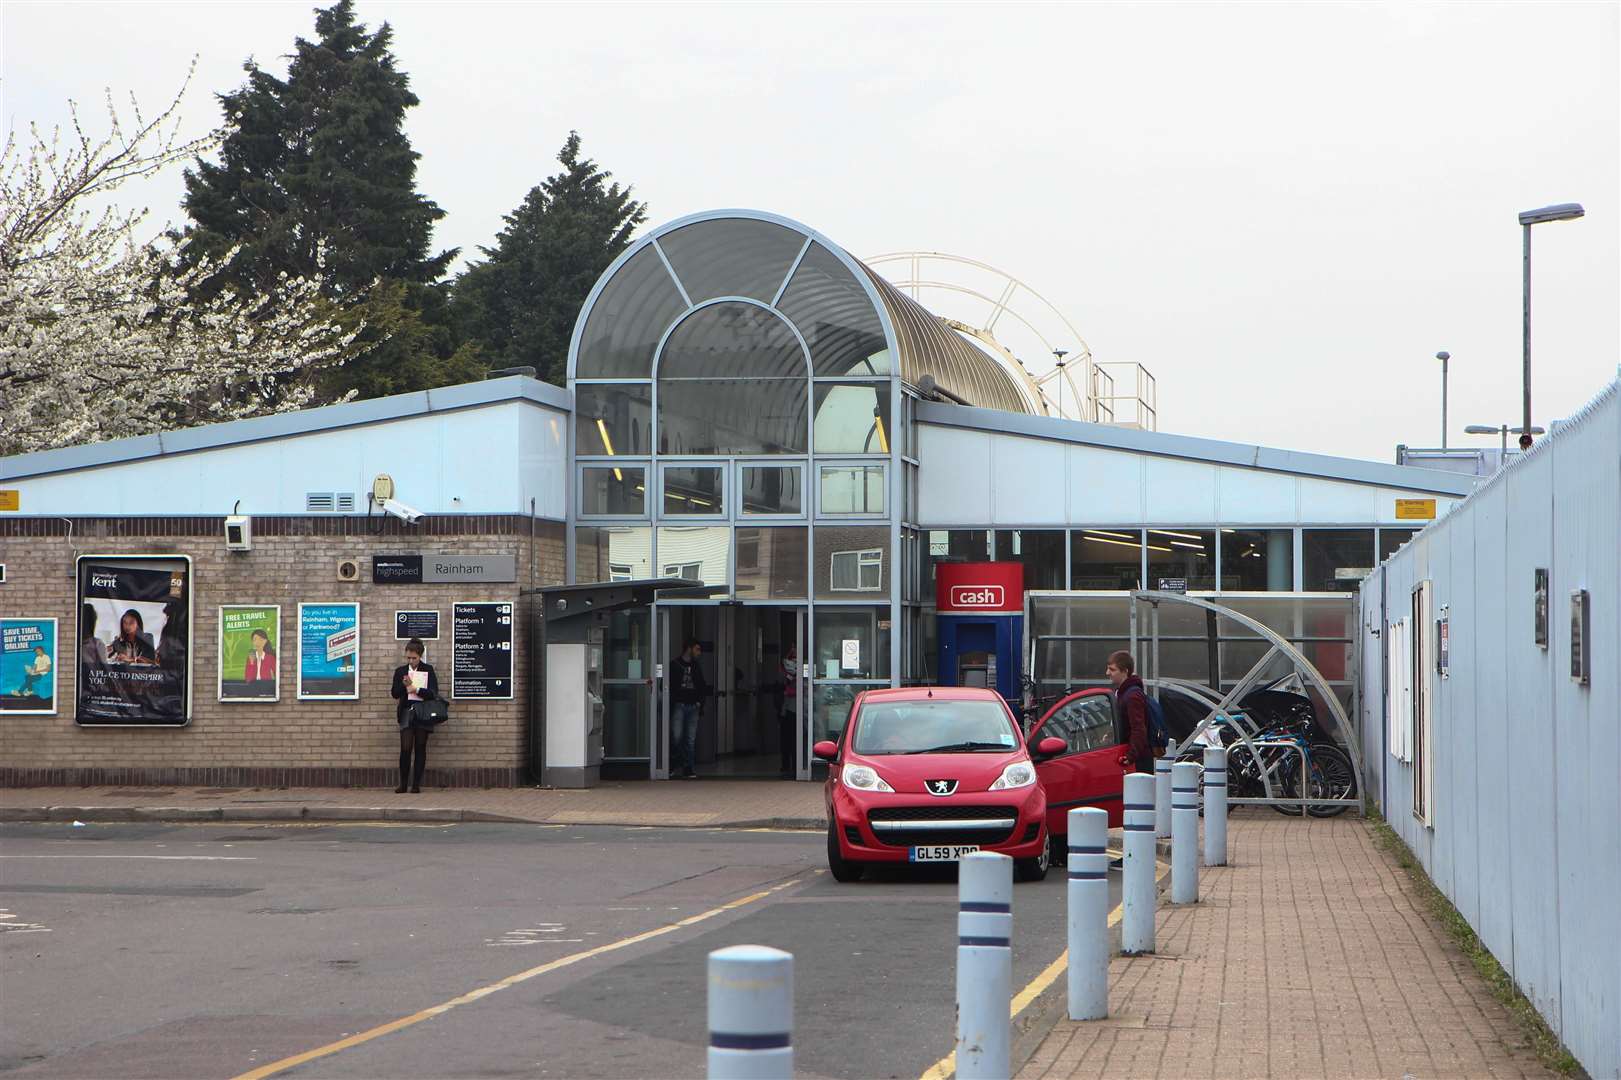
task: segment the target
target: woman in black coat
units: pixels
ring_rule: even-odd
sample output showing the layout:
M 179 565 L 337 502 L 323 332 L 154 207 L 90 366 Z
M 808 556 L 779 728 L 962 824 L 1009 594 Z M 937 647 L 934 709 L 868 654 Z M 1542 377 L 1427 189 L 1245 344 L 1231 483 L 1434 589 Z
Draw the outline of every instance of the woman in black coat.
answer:
M 405 646 L 406 663 L 398 667 L 393 675 L 391 695 L 397 701 L 397 720 L 400 729 L 399 782 L 395 793 L 406 793 L 408 779 L 410 793 L 420 793 L 425 767 L 427 742 L 432 730 L 432 723 L 417 719 L 411 703 L 418 700 L 430 700 L 438 697 L 438 683 L 433 667 L 422 659 L 424 648 L 420 639 L 412 638 Z

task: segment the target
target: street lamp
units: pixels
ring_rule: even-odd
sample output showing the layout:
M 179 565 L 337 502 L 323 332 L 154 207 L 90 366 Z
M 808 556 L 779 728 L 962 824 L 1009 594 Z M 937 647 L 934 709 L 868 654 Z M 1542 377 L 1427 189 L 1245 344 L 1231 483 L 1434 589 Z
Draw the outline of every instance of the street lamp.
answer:
M 1445 450 L 1447 446 L 1447 392 L 1449 352 L 1443 350 L 1435 354 L 1436 358 L 1442 362 L 1441 433 L 1441 449 Z
M 1523 419 L 1519 443 L 1521 450 L 1528 450 L 1532 443 L 1531 418 L 1531 229 L 1533 225 L 1547 222 L 1578 219 L 1584 215 L 1584 208 L 1578 203 L 1566 203 L 1520 212 L 1518 218 L 1523 230 L 1523 310 L 1522 329 L 1523 351 Z
M 1059 418 L 1064 418 L 1063 410 L 1064 366 L 1064 358 L 1067 354 L 1068 350 L 1056 348 L 1051 351 L 1055 357 L 1059 386 Z
M 1464 429 L 1466 433 L 1479 435 L 1500 434 L 1502 442 L 1502 464 L 1506 464 L 1507 436 L 1511 431 L 1516 433 L 1523 434 L 1539 435 L 1544 433 L 1544 429 L 1538 426 L 1530 427 L 1528 433 L 1524 427 L 1511 427 L 1505 423 L 1500 425 L 1488 425 L 1470 424 Z M 1522 440 L 1522 450 L 1525 444 Z

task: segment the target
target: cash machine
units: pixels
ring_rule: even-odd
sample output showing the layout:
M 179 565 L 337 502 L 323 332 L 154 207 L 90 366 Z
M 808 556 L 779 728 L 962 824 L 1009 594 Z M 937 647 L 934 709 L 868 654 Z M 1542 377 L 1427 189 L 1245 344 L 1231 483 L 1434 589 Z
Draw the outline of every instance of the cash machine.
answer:
M 978 563 L 939 563 L 935 566 L 938 651 L 938 678 L 940 685 L 988 687 L 997 691 L 1015 710 L 1019 709 L 1024 585 L 1022 563 L 982 562 Z

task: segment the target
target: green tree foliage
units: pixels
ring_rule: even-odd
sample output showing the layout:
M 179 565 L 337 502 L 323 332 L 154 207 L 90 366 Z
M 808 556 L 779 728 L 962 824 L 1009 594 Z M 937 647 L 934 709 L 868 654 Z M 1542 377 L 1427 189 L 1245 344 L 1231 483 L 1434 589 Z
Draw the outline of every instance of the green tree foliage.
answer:
M 296 39 L 285 80 L 247 60 L 245 85 L 219 97 L 228 128 L 215 162 L 199 158 L 187 173 L 184 206 L 193 223 L 184 230 L 193 258 L 215 258 L 237 246 L 230 284 L 245 291 L 264 291 L 282 275 L 311 276 L 318 247 L 325 242 L 325 274 L 332 300 L 361 301 L 353 311 L 367 323 L 362 338 L 373 345 L 359 359 L 327 374 L 326 399 L 353 388 L 363 397 L 440 385 L 467 377 L 467 364 L 448 364 L 454 346 L 444 321 L 445 299 L 435 285 L 457 252 L 431 252 L 432 228 L 445 212 L 415 188 L 418 158 L 402 128 L 406 110 L 420 103 L 391 53 L 392 29 L 386 22 L 373 32 L 355 19 L 353 0 L 316 10 L 315 40 Z
M 576 318 L 594 282 L 629 243 L 634 230 L 646 220 L 646 204 L 632 199 L 630 188 L 611 181 L 613 175 L 580 154 L 580 136 L 572 131 L 557 157 L 564 169 L 530 190 L 520 205 L 503 219 L 506 223 L 493 248 L 480 248 L 485 258 L 455 279 L 452 304 L 457 331 L 490 368 L 526 365 L 535 367 L 541 378 L 560 384 L 565 381 L 568 346 Z

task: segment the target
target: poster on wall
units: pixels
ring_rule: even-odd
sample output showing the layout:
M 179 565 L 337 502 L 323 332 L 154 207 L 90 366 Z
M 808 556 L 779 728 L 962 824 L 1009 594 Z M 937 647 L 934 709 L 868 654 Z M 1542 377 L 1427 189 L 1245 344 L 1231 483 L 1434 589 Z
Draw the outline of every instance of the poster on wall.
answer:
M 1535 568 L 1534 573 L 1534 639 L 1537 646 L 1546 650 L 1549 646 L 1549 622 L 1550 582 L 1548 568 Z
M 54 618 L 0 619 L 0 715 L 35 714 L 56 714 L 57 655 L 57 622 Z
M 76 722 L 82 725 L 138 725 L 183 726 L 190 721 L 191 563 L 187 556 L 145 556 L 85 555 L 77 559 L 77 586 L 79 599 Z
M 315 603 L 298 605 L 298 673 L 297 697 L 301 700 L 335 699 L 352 700 L 359 698 L 358 665 L 360 644 L 359 603 Z
M 509 700 L 513 698 L 513 604 L 509 602 L 453 604 L 451 698 L 473 698 Z
M 219 609 L 218 700 L 225 702 L 248 702 L 273 703 L 279 700 L 280 606 L 222 605 Z

